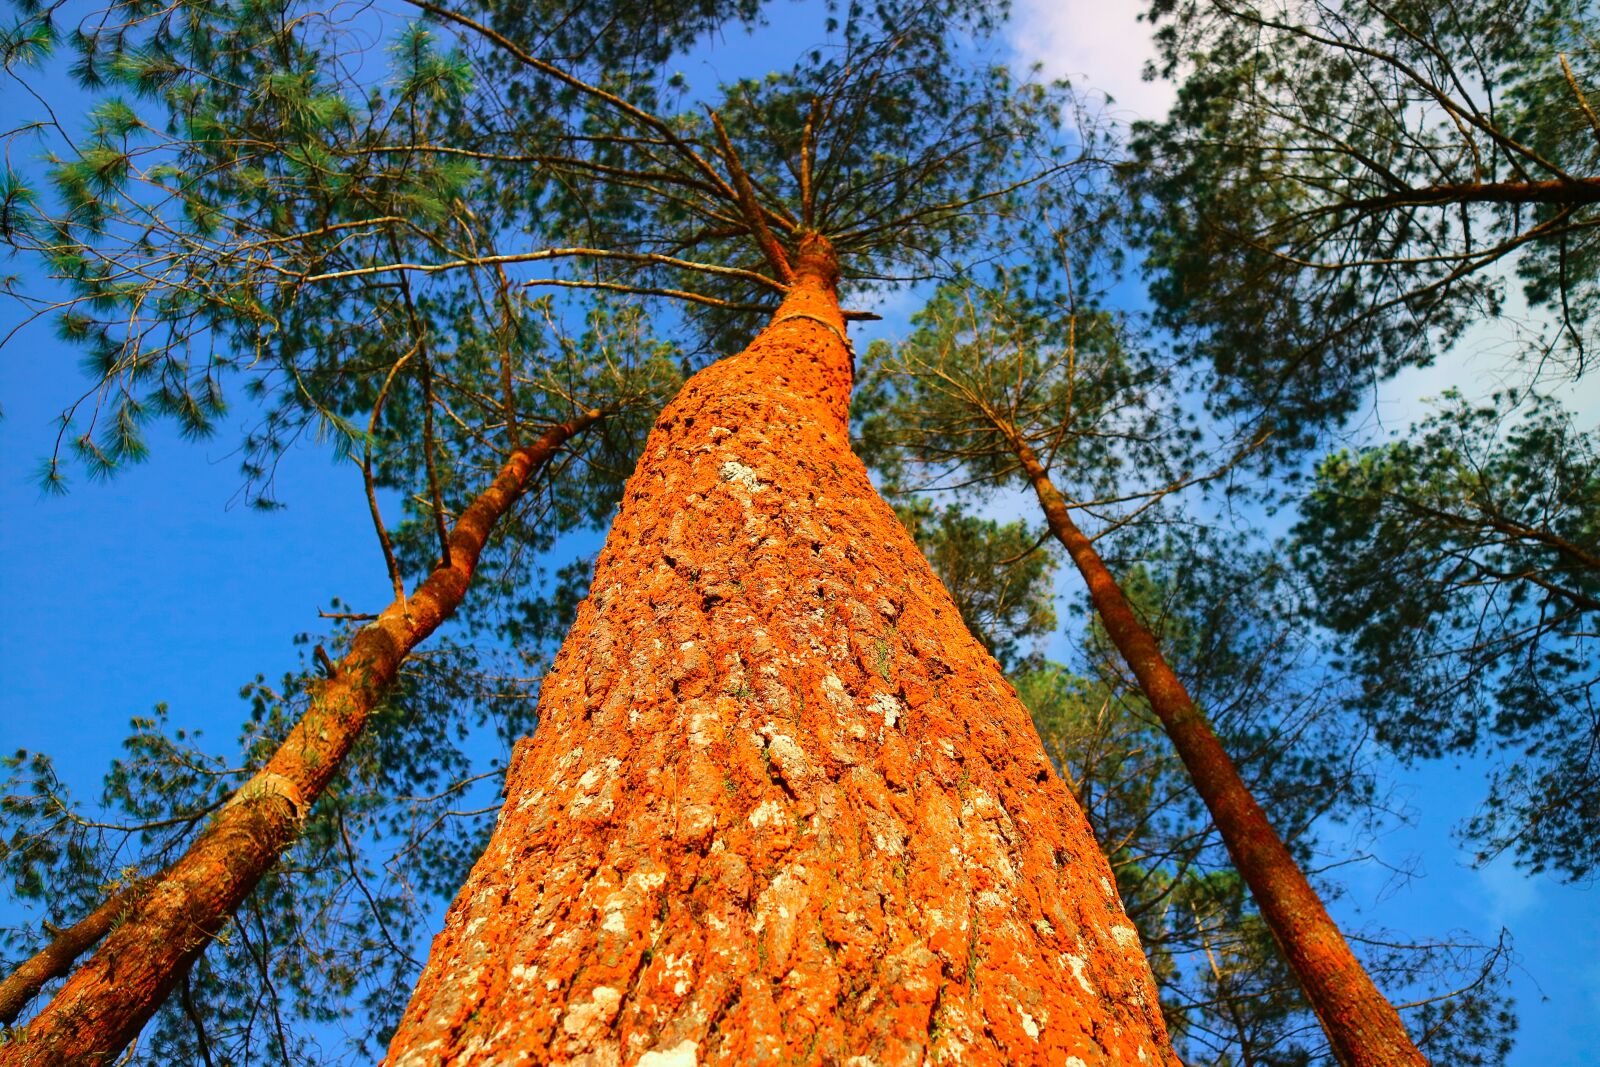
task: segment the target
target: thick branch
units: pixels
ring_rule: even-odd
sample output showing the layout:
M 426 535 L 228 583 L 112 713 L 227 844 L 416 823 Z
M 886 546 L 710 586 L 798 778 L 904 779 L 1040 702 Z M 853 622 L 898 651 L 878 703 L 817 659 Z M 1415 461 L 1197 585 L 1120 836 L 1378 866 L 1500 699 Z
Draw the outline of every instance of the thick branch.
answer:
M 1329 209 L 1344 212 L 1408 206 L 1449 205 L 1479 203 L 1577 205 L 1600 203 L 1600 176 L 1567 180 L 1448 183 L 1403 190 L 1376 196 L 1344 201 Z
M 636 253 L 594 248 L 553 248 L 524 253 L 511 253 L 465 258 L 433 264 L 397 262 L 304 276 L 278 268 L 279 272 L 305 282 L 321 282 L 396 272 L 435 273 L 464 268 L 542 261 L 559 258 L 582 258 L 609 259 L 660 265 L 711 274 L 736 277 L 782 291 L 785 286 L 758 272 L 737 268 L 691 261 L 654 253 Z

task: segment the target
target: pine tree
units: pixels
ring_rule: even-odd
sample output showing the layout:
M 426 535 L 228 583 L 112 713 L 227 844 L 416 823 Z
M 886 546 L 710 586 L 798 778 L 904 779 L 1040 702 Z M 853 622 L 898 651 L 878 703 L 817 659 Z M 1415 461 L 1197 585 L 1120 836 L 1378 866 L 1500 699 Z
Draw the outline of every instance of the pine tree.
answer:
M 824 238 L 809 237 L 799 247 L 794 286 L 769 325 L 746 350 L 699 373 L 660 417 L 625 496 L 583 609 L 543 690 L 540 731 L 519 749 L 508 777 L 506 814 L 450 914 L 390 1052 L 390 1063 L 413 1065 L 521 1055 L 740 1063 L 782 1057 L 913 1062 L 924 1057 L 991 1062 L 1142 1062 L 1170 1056 L 1146 970 L 1087 826 L 1040 750 L 1027 715 L 849 449 L 846 433 L 851 364 L 834 288 L 837 269 Z
M 683 786 L 722 807 L 684 816 L 722 876 L 696 887 L 697 850 L 669 864 L 675 896 L 804 894 L 801 871 L 770 866 L 788 848 L 824 873 L 830 848 L 840 898 L 869 876 L 888 894 L 839 911 L 825 894 L 807 898 L 823 929 L 761 933 L 740 947 L 759 964 L 732 991 L 710 965 L 692 980 L 704 993 L 670 1048 L 690 1039 L 731 1059 L 780 1037 L 768 975 L 793 951 L 841 959 L 831 984 L 821 966 L 790 1047 L 828 1040 L 842 1052 L 948 1043 L 987 1058 L 1170 1059 L 1148 974 L 1091 837 L 1038 747 L 1026 714 L 849 454 L 844 434 L 850 363 L 835 287 L 841 264 L 866 284 L 918 273 L 963 248 L 1012 207 L 1018 189 L 1055 181 L 1073 162 L 1052 130 L 1057 97 L 955 53 L 959 30 L 985 30 L 989 13 L 959 5 L 885 5 L 844 18 L 836 54 L 815 53 L 791 74 L 730 87 L 717 110 L 666 117 L 644 53 L 625 59 L 514 11 L 490 11 L 488 21 L 419 3 L 467 52 L 439 53 L 433 27 L 408 30 L 395 48 L 402 70 L 391 99 L 339 78 L 336 36 L 327 24 L 254 7 L 160 13 L 120 8 L 114 30 L 79 40 L 85 71 L 136 79 L 166 105 L 173 136 L 140 154 L 122 146 L 155 128 L 110 109 L 89 150 L 55 168 L 70 210 L 14 230 L 80 288 L 72 331 L 98 352 L 119 416 L 110 448 L 82 434 L 86 459 L 108 466 L 138 456 L 139 386 L 159 379 L 174 401 L 157 411 L 194 410 L 187 345 L 212 330 L 230 339 L 206 374 L 227 372 L 238 352 L 266 353 L 282 373 L 290 410 L 262 442 L 268 452 L 302 410 L 358 444 L 341 408 L 377 396 L 408 362 L 413 430 L 422 440 L 423 519 L 443 525 L 436 441 L 443 348 L 467 316 L 419 280 L 498 274 L 502 283 L 665 297 L 707 310 L 698 324 L 711 345 L 737 334 L 782 294 L 779 314 L 750 357 L 719 362 L 694 380 L 648 442 L 590 599 L 544 692 L 541 729 L 513 766 L 503 836 L 517 831 L 527 761 L 576 756 L 561 721 L 575 707 L 564 664 L 587 669 L 580 690 L 605 688 L 602 663 L 661 656 L 647 680 L 664 704 L 659 747 L 692 730 L 686 689 L 743 707 L 770 731 L 752 752 L 738 733 Z M 820 600 L 839 600 L 851 640 L 793 680 L 812 708 L 784 734 L 788 692 L 740 666 L 785 640 L 796 655 L 819 655 L 777 624 L 809 625 L 819 592 L 767 578 L 768 592 L 787 591 L 766 636 L 736 625 L 713 660 L 693 642 L 653 636 L 739 595 L 736 589 L 666 588 L 687 617 L 648 619 L 652 637 L 609 645 L 596 605 L 643 596 L 672 569 L 658 540 L 671 532 L 630 505 L 659 478 L 690 481 L 709 471 L 717 477 L 700 488 L 795 506 L 836 496 L 839 535 L 885 537 L 884 542 L 793 540 L 793 563 L 826 568 Z M 99 989 L 84 1012 L 49 1007 L 3 1053 L 41 1062 L 110 1058 L 179 976 L 176 956 L 136 989 Z M 841 798 L 812 773 L 846 758 L 865 764 L 848 786 L 878 804 L 886 858 L 850 853 L 874 843 L 808 840 L 772 787 L 807 794 L 825 822 Z M 622 995 L 610 944 L 547 1032 L 572 1047 L 601 1047 Z M 626 766 L 594 743 L 580 774 L 599 843 Z M 451 958 L 442 947 L 395 1044 L 396 1055 L 428 1055 L 413 1039 L 445 1006 L 423 1012 Z M 753 547 L 720 515 L 675 552 L 739 556 Z M 962 909 L 940 912 L 964 848 L 988 858 Z M 141 230 L 175 170 L 201 176 L 183 191 L 183 214 Z M 466 106 L 473 73 L 492 75 L 517 108 L 488 114 Z M 544 238 L 582 231 L 583 239 L 507 254 L 493 250 L 522 221 Z M 807 461 L 806 442 L 831 458 L 768 496 L 762 471 Z M 595 268 L 504 283 L 506 267 L 571 262 Z M 620 827 L 676 850 L 680 828 L 641 818 Z M 375 361 L 367 316 L 410 341 Z M 638 544 L 631 589 L 607 584 L 608 566 Z M 613 932 L 614 920 L 572 914 L 571 937 Z M 945 851 L 894 860 L 927 830 L 947 842 Z M 683 436 L 737 458 L 675 454 L 669 443 Z M 474 1020 L 484 1030 L 518 1023 L 507 1004 Z M 719 850 L 708 835 L 721 812 L 739 828 Z M 695 501 L 673 495 L 679 525 L 696 516 Z M 944 703 L 932 683 L 956 685 L 961 711 Z M 635 890 L 665 884 L 628 864 Z M 828 1021 L 854 995 L 856 1022 Z M 936 778 L 912 776 L 925 758 L 944 768 Z M 513 388 L 498 408 L 514 433 Z M 729 409 L 718 421 L 696 411 L 701 401 Z M 878 1015 L 875 989 L 900 1006 Z M 509 328 L 496 349 L 514 361 Z M 568 885 L 551 900 L 576 908 Z M 739 1004 L 749 1024 L 726 1026 Z
M 1128 666 L 1178 754 L 1296 979 L 1326 1032 L 1334 1055 L 1343 1065 L 1425 1063 L 1392 1005 L 1375 986 L 1217 736 L 1089 536 L 1080 528 L 1052 475 L 1052 466 L 1082 465 L 1091 473 L 1075 504 L 1082 509 L 1117 449 L 1110 442 L 1147 439 L 1135 422 L 1161 420 L 1160 403 L 1138 393 L 1150 390 L 1160 374 L 1140 368 L 1124 347 L 1112 319 L 1087 311 L 1080 331 L 1076 305 L 1059 306 L 1029 288 L 1026 274 L 985 291 L 947 289 L 921 314 L 921 330 L 889 358 L 888 372 L 894 379 L 883 420 L 918 461 L 935 465 L 959 459 L 975 477 L 1017 477 L 1032 489 L 1049 529 L 1080 573 L 1101 626 Z

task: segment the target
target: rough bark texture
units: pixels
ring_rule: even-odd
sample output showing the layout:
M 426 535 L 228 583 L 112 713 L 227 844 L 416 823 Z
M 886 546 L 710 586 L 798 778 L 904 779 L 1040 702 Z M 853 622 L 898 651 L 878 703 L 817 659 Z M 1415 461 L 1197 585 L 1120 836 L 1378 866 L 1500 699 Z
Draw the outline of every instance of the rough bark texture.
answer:
M 498 829 L 450 911 L 388 1056 L 393 1067 L 512 1062 L 660 1067 L 724 1064 L 1174 1064 L 1148 968 L 1085 818 L 1047 760 L 1030 719 L 848 447 L 846 426 L 851 367 L 825 245 L 812 238 L 796 262 L 797 283 L 768 327 L 746 350 L 695 375 L 656 423 L 598 564 L 590 593 L 543 688 L 537 734 L 516 746 Z
M 1107 633 L 1128 664 L 1177 751 L 1239 871 L 1328 1036 L 1335 1057 L 1346 1067 L 1415 1067 L 1426 1064 L 1395 1010 L 1360 964 L 1300 868 L 1239 775 L 1235 765 L 1163 655 L 1153 634 L 1140 620 L 1089 540 L 1077 527 L 1036 453 L 1011 429 L 1012 444 L 1042 506 L 1050 528 L 1077 566 Z
M 311 806 L 337 772 L 371 712 L 392 685 L 406 656 L 460 606 L 489 532 L 541 468 L 571 436 L 595 422 L 600 413 L 590 413 L 549 431 L 531 446 L 515 451 L 493 482 L 462 514 L 452 532 L 450 562 L 435 569 L 403 603 L 396 603 L 356 634 L 332 677 L 318 684 L 308 709 L 264 767 L 245 783 L 178 860 L 147 883 L 135 905 L 27 1028 L 0 1048 L 0 1065 L 84 1065 L 110 1062 L 142 1028 L 189 966 L 294 839 Z

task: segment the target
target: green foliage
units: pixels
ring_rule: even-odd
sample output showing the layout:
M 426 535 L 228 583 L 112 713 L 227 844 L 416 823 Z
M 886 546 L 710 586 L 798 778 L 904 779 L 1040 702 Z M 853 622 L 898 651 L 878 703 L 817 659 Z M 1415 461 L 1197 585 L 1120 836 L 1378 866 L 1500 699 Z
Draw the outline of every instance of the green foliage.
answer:
M 811 228 L 828 234 L 858 290 L 943 271 L 956 253 L 1002 231 L 1024 195 L 1059 203 L 1073 153 L 1059 130 L 1059 92 L 1014 81 L 975 47 L 994 22 L 986 4 L 960 1 L 851 5 L 789 71 L 717 88 L 706 101 L 689 101 L 663 64 L 708 28 L 756 18 L 756 0 L 632 5 L 491 5 L 482 23 L 441 10 L 410 24 L 351 25 L 300 0 L 213 0 L 167 8 L 114 0 L 66 36 L 78 78 L 96 99 L 81 134 L 61 138 L 47 171 L 54 200 L 12 197 L 11 244 L 40 257 L 69 289 L 61 335 L 82 348 L 98 388 L 72 411 L 66 438 L 97 477 L 143 456 L 141 427 L 153 418 L 174 418 L 187 436 L 213 433 L 236 384 L 265 416 L 240 449 L 253 502 L 273 507 L 272 471 L 283 448 L 308 435 L 355 459 L 373 444 L 360 428 L 389 371 L 417 350 L 387 401 L 388 417 L 409 430 L 454 402 L 412 384 L 438 378 L 467 396 L 502 399 L 504 371 L 472 350 L 492 348 L 514 377 L 546 390 L 569 369 L 522 340 L 531 319 L 585 314 L 571 300 L 533 301 L 533 290 L 677 297 L 691 312 L 665 318 L 683 340 L 725 350 L 746 338 L 782 287 L 756 235 L 767 228 L 789 249 Z M 54 33 L 55 11 L 33 15 L 26 32 Z M 360 59 L 377 44 L 385 54 L 381 76 Z M 585 398 L 608 402 L 637 396 L 585 388 Z M 735 190 L 744 175 L 753 183 L 755 208 Z M 727 144 L 702 106 L 714 103 Z M 541 413 L 570 410 L 571 395 Z
M 1503 394 L 1480 406 L 1449 392 L 1438 410 L 1399 442 L 1325 458 L 1295 534 L 1298 555 L 1319 589 L 1318 618 L 1343 636 L 1344 665 L 1362 684 L 1355 702 L 1383 741 L 1408 758 L 1432 758 L 1455 752 L 1503 754 L 1487 803 L 1466 827 L 1485 859 L 1509 847 L 1534 870 L 1553 868 L 1574 879 L 1593 875 L 1600 838 L 1600 764 L 1594 708 L 1600 673 L 1594 626 L 1600 615 L 1600 451 L 1554 400 Z
M 1282 5 L 1163 0 L 1153 5 L 1163 73 L 1179 80 L 1178 102 L 1165 122 L 1135 129 L 1131 230 L 1143 247 L 1158 318 L 1220 373 L 1216 410 L 1268 419 L 1279 451 L 1307 445 L 1319 426 L 1352 413 L 1375 378 L 1432 362 L 1475 322 L 1500 314 L 1509 267 L 1521 273 L 1529 301 L 1552 311 L 1557 323 L 1543 347 L 1580 370 L 1593 339 L 1595 198 L 1572 183 L 1600 176 L 1600 141 L 1561 70 L 1562 54 L 1589 95 L 1599 71 L 1594 7 L 1563 0 L 1377 5 L 1351 0 L 1300 0 Z M 1531 200 L 1495 190 L 1496 182 L 1541 193 Z
M 135 1063 L 295 1064 L 367 1061 L 379 1053 L 402 1009 L 437 918 L 483 848 L 499 803 L 499 786 L 514 741 L 533 732 L 543 644 L 528 640 L 519 654 L 448 644 L 410 659 L 399 690 L 379 708 L 330 790 L 316 803 L 298 840 L 201 957 L 140 1041 Z M 0 859 L 11 897 L 29 907 L 29 922 L 0 932 L 8 965 L 48 941 L 47 923 L 65 927 L 93 909 L 111 891 L 159 869 L 181 851 L 305 711 L 315 669 L 285 676 L 275 688 L 260 676 L 241 691 L 250 708 L 231 761 L 207 750 L 198 734 L 171 727 L 166 707 L 135 721 L 92 809 L 72 800 L 46 756 L 24 752 L 8 758 L 1 807 L 8 828 Z
M 1003 523 L 966 514 L 959 504 L 937 509 L 925 498 L 895 508 L 955 603 L 969 629 L 1008 673 L 1039 665 L 1041 642 L 1056 626 L 1052 583 L 1054 563 L 1036 535 L 1022 522 Z
M 467 159 L 376 172 L 359 147 L 409 126 L 413 134 L 446 116 L 472 86 L 462 54 L 436 48 L 425 30 L 403 31 L 394 51 L 394 83 L 386 94 L 338 77 L 342 64 L 328 26 L 289 3 L 115 5 L 69 37 L 80 81 L 99 92 L 82 131 L 52 158 L 49 176 L 56 203 L 11 199 L 32 214 L 5 232 L 13 245 L 38 254 L 70 289 L 60 336 L 81 345 L 98 386 L 67 434 L 91 472 L 104 475 L 142 456 L 140 426 L 153 417 L 172 418 L 189 437 L 211 434 L 225 410 L 223 381 L 241 375 L 251 397 L 281 400 L 279 415 L 297 431 L 246 442 L 246 475 L 262 477 L 255 446 L 280 449 L 306 425 L 347 451 L 360 437 L 350 421 L 350 389 L 380 350 L 415 330 L 393 295 L 356 286 L 307 292 L 302 276 L 437 242 L 476 171 Z
M 1135 471 L 1145 483 L 1171 477 L 1194 433 L 1170 404 L 1169 375 L 1151 353 L 1133 344 L 1126 323 L 1111 313 L 1078 307 L 1056 277 L 1038 270 L 996 270 L 992 285 L 952 284 L 941 287 L 912 321 L 917 330 L 899 346 L 876 345 L 868 354 L 852 411 L 861 455 L 889 476 L 891 490 L 911 488 L 919 478 L 949 477 L 962 484 L 998 485 L 1020 473 L 1014 438 L 1027 443 L 1047 467 L 1071 471 L 1072 488 L 1083 500 L 1126 501 L 1138 495 L 1128 484 Z
M 35 222 L 36 194 L 16 172 L 7 167 L 0 174 L 0 240 L 11 240 L 13 236 L 28 237 Z
M 112 820 L 87 815 L 58 776 L 48 755 L 23 751 L 5 759 L 0 811 L 6 819 L 6 839 L 0 847 L 0 868 L 15 900 L 26 902 L 35 914 L 35 923 L 0 931 L 0 945 L 11 959 L 28 954 L 46 935 L 40 924 L 67 927 L 95 908 L 114 887 L 124 885 L 174 858 L 211 811 L 216 810 L 239 781 L 239 772 L 201 748 L 199 731 L 171 730 L 166 706 L 158 705 L 151 715 L 132 718 L 121 756 L 113 761 L 105 777 L 98 807 L 116 815 Z
M 49 57 L 56 43 L 56 37 L 53 26 L 48 20 L 23 16 L 0 31 L 0 62 L 7 71 L 39 64 Z

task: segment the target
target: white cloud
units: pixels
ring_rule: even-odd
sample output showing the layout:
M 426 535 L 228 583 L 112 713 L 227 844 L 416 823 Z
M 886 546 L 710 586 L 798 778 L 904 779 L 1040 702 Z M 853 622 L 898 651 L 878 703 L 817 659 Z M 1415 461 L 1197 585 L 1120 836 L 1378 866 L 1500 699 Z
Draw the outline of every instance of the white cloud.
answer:
M 1478 906 L 1492 923 L 1506 925 L 1538 904 L 1540 897 L 1538 878 L 1518 869 L 1511 860 L 1505 857 L 1498 857 L 1476 870 L 1479 892 Z
M 1011 44 L 1022 64 L 1040 63 L 1047 78 L 1068 78 L 1076 90 L 1113 98 L 1108 112 L 1123 121 L 1164 118 L 1175 97 L 1173 85 L 1164 81 L 1144 82 L 1140 76 L 1146 62 L 1155 56 L 1149 24 L 1137 18 L 1144 5 L 1122 0 L 1015 0 L 1009 34 Z
M 1456 388 L 1471 401 L 1485 401 L 1493 393 L 1513 388 L 1524 394 L 1531 388 L 1556 397 L 1576 416 L 1580 430 L 1594 430 L 1600 422 L 1600 375 L 1592 370 L 1574 381 L 1562 364 L 1543 365 L 1537 355 L 1559 328 L 1556 318 L 1548 309 L 1528 307 L 1514 263 L 1495 268 L 1485 276 L 1497 278 L 1503 284 L 1505 305 L 1500 318 L 1478 320 L 1433 366 L 1408 369 L 1376 385 L 1371 412 L 1356 429 L 1375 441 L 1385 440 L 1438 410 L 1436 402 L 1448 388 Z

